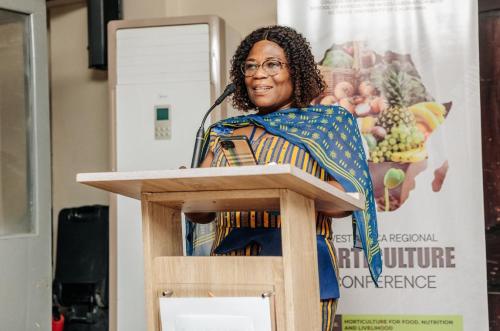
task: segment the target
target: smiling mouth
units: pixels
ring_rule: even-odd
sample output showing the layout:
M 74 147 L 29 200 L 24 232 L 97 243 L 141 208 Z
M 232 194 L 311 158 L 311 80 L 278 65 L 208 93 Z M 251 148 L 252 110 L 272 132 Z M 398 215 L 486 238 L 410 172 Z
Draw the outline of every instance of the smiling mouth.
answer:
M 253 88 L 253 91 L 258 94 L 262 93 L 266 93 L 268 91 L 272 89 L 272 87 L 268 86 L 258 86 Z

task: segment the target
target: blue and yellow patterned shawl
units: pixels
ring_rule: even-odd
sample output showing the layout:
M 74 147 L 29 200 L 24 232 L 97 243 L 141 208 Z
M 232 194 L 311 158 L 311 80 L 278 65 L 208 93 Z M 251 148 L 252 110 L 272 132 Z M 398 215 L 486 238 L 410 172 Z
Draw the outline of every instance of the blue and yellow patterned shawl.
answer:
M 221 133 L 230 132 L 234 129 L 252 124 L 263 128 L 271 134 L 282 137 L 292 143 L 306 150 L 318 163 L 324 169 L 349 192 L 359 192 L 365 194 L 366 209 L 353 212 L 354 246 L 364 250 L 369 266 L 372 278 L 376 282 L 382 270 L 381 252 L 378 242 L 378 235 L 376 210 L 371 179 L 356 119 L 344 108 L 337 106 L 326 106 L 316 105 L 306 108 L 281 110 L 265 115 L 259 115 L 255 114 L 230 118 L 219 122 L 210 128 Z M 208 148 L 208 138 L 203 148 L 204 155 Z

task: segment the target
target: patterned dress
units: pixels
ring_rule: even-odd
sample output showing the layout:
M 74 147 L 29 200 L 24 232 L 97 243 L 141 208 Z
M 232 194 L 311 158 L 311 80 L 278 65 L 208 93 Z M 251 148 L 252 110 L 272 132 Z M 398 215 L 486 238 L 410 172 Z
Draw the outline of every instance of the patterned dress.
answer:
M 291 164 L 325 181 L 332 179 L 306 151 L 290 143 L 281 137 L 265 134 L 254 136 L 255 127 L 249 139 L 259 164 L 266 164 L 270 162 L 275 162 L 279 164 Z M 223 212 L 217 213 L 214 240 L 211 255 L 218 255 L 214 251 L 227 236 L 236 228 L 263 228 L 276 229 L 280 227 L 281 222 L 279 211 L 240 211 L 236 212 Z M 335 278 L 338 273 L 337 264 L 332 239 L 332 218 L 318 212 L 316 220 L 316 229 L 318 236 L 318 240 L 324 240 L 331 262 L 335 272 Z M 321 299 L 322 317 L 322 331 L 333 331 L 333 324 L 338 298 Z M 228 165 L 219 143 L 219 136 L 212 132 L 210 136 L 210 143 L 209 147 L 214 156 L 211 167 L 224 167 Z M 255 243 L 251 243 L 242 249 L 233 250 L 223 255 L 244 256 L 259 255 L 261 247 Z

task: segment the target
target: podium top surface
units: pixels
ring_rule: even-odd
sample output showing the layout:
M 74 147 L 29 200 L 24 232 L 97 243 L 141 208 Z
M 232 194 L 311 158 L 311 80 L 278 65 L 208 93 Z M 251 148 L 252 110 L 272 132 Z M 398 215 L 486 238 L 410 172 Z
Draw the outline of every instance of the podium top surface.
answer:
M 287 164 L 283 165 L 249 166 L 236 167 L 206 168 L 121 172 L 81 173 L 77 175 L 77 182 L 118 194 L 140 200 L 143 193 L 191 192 L 212 191 L 255 190 L 264 189 L 290 189 L 309 198 L 322 205 L 333 205 L 342 210 L 355 210 L 364 208 L 364 198 L 362 194 L 356 193 L 346 193 L 323 181 L 293 166 Z

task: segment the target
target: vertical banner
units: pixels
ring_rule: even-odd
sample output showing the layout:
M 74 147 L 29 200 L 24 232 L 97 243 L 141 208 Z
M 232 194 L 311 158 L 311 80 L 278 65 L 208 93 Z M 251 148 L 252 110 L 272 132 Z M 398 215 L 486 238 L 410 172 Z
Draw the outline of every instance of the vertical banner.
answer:
M 338 103 L 357 117 L 369 157 L 369 165 L 374 185 L 378 212 L 380 242 L 383 254 L 384 269 L 377 289 L 369 275 L 362 252 L 352 249 L 352 227 L 348 219 L 334 221 L 335 242 L 340 270 L 341 295 L 337 330 L 387 330 L 416 331 L 447 330 L 451 331 L 488 330 L 486 271 L 482 187 L 477 20 L 477 1 L 462 0 L 459 6 L 455 0 L 278 0 L 278 23 L 296 28 L 308 39 L 328 87 L 324 95 L 316 101 L 326 104 Z

